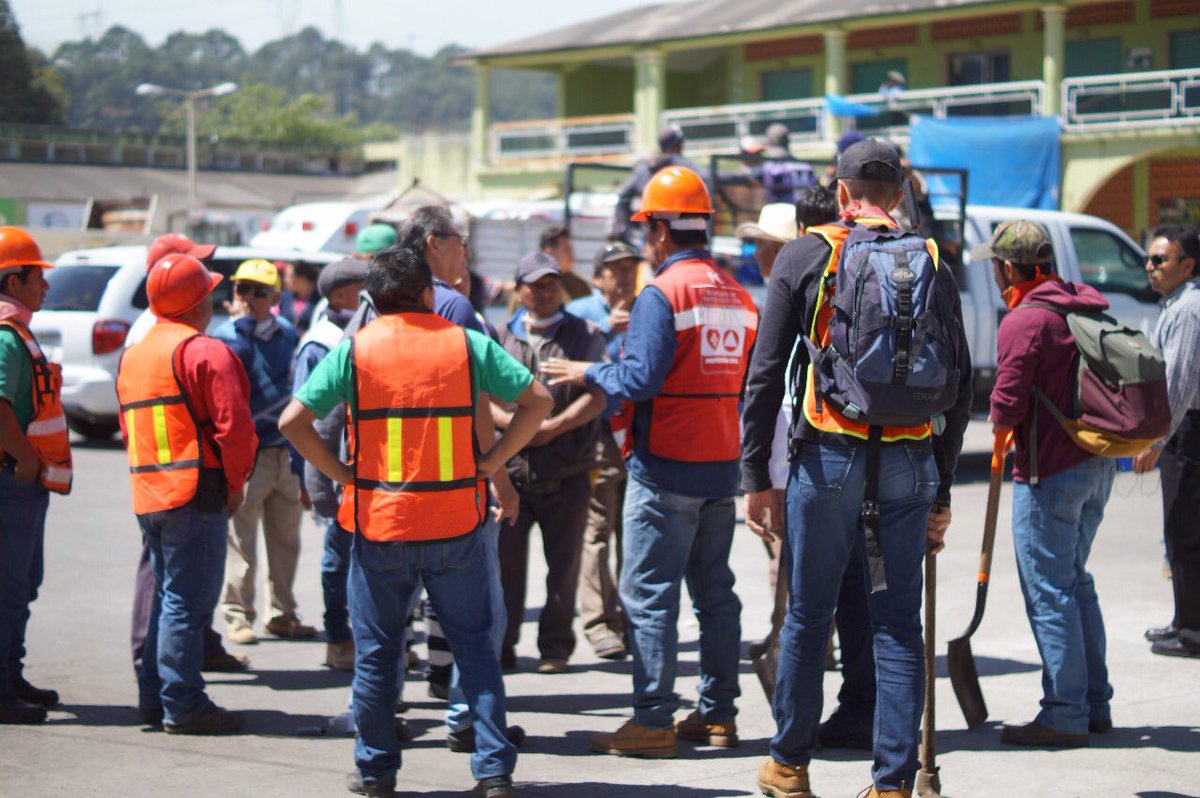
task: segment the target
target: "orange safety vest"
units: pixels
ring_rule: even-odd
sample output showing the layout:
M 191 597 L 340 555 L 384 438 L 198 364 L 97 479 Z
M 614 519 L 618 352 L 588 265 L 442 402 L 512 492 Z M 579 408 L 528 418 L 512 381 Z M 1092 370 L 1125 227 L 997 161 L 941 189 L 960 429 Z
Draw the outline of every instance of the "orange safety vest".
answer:
M 30 330 L 14 316 L 0 320 L 0 325 L 16 332 L 25 343 L 32 362 L 33 380 L 32 390 L 34 414 L 24 432 L 35 450 L 42 465 L 39 482 L 46 490 L 67 495 L 72 487 L 73 469 L 68 429 L 61 399 L 62 377 L 60 365 L 48 361 Z M 8 457 L 0 450 L 0 461 Z
M 353 336 L 350 353 L 354 391 L 347 431 L 355 482 L 344 489 L 338 519 L 343 529 L 361 532 L 368 540 L 411 542 L 452 538 L 469 533 L 483 522 L 486 483 L 477 479 L 474 382 L 467 331 L 431 313 L 384 314 Z
M 739 400 L 757 329 L 758 312 L 749 293 L 710 260 L 680 260 L 654 278 L 652 284 L 664 293 L 673 312 L 676 337 L 675 358 L 658 395 L 650 400 L 649 452 L 655 455 L 683 462 L 712 462 L 736 460 L 740 457 Z
M 133 345 L 121 355 L 116 385 L 130 469 L 134 513 L 139 515 L 182 507 L 192 500 L 197 492 L 203 459 L 202 435 L 179 378 L 177 367 L 184 343 L 201 334 L 196 329 L 180 322 L 160 319 L 139 343 Z
M 828 328 L 833 309 L 832 301 L 834 280 L 843 246 L 850 232 L 849 225 L 835 223 L 811 227 L 807 231 L 824 239 L 832 249 L 819 284 L 816 307 L 809 333 L 811 339 L 820 349 L 830 344 Z M 848 419 L 820 397 L 815 389 L 813 368 L 808 367 L 803 408 L 805 418 L 812 427 L 820 431 L 846 435 L 865 440 L 869 438 L 869 425 Z M 881 441 L 894 442 L 901 440 L 920 440 L 930 437 L 933 431 L 930 421 L 918 425 L 899 427 L 883 427 Z M 880 225 L 891 228 L 897 225 L 890 219 L 863 216 L 855 219 L 855 223 L 873 226 Z M 938 250 L 933 239 L 927 239 L 926 245 L 936 265 L 938 261 Z

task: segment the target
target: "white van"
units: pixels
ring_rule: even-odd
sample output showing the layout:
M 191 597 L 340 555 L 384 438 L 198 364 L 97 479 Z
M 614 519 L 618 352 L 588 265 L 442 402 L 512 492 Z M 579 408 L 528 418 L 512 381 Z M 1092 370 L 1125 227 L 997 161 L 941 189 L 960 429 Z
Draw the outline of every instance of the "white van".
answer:
M 250 241 L 251 247 L 269 247 L 310 252 L 352 253 L 358 232 L 368 225 L 370 214 L 385 207 L 389 199 L 382 197 L 369 200 L 302 203 L 285 208 L 274 217 L 268 229 L 255 235 Z

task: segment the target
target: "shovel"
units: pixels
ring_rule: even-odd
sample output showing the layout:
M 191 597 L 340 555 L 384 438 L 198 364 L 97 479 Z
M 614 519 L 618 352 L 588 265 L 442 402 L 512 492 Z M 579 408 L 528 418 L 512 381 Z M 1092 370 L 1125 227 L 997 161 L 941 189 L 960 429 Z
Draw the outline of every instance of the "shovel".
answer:
M 936 586 L 936 555 L 927 552 L 925 559 L 925 691 L 920 758 L 922 765 L 916 776 L 916 793 L 919 798 L 941 798 L 939 769 L 936 765 L 935 712 L 936 642 L 935 638 Z
M 752 660 L 752 664 L 761 684 L 769 704 L 773 703 L 773 693 L 776 685 L 777 667 L 779 654 L 781 629 L 786 617 L 788 599 L 787 574 L 781 568 L 776 581 L 775 604 L 771 618 L 771 627 L 763 652 Z M 779 556 L 782 558 L 782 550 Z
M 1011 433 L 996 433 L 991 462 L 988 496 L 977 586 L 976 605 L 969 626 L 961 636 L 949 641 L 947 663 L 952 686 L 969 728 L 975 728 L 987 719 L 988 714 L 970 644 L 970 638 L 980 625 L 986 603 L 1003 475 L 1004 459 L 1012 440 Z

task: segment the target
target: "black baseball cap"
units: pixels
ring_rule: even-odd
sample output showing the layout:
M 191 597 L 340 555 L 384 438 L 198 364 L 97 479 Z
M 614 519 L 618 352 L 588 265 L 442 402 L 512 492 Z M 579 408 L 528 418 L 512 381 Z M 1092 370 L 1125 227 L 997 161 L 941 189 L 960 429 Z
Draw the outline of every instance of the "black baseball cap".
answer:
M 640 255 L 631 245 L 621 239 L 607 244 L 596 252 L 593 265 L 594 272 L 598 272 L 604 265 L 618 262 L 629 259 L 640 260 Z
M 899 152 L 893 145 L 885 141 L 868 138 L 850 145 L 841 155 L 838 160 L 836 178 L 858 179 L 898 184 L 903 182 L 905 171 L 902 166 Z
M 532 283 L 548 275 L 553 275 L 561 277 L 562 272 L 558 263 L 552 256 L 540 251 L 528 254 L 521 258 L 516 269 L 515 280 L 518 284 L 525 283 Z

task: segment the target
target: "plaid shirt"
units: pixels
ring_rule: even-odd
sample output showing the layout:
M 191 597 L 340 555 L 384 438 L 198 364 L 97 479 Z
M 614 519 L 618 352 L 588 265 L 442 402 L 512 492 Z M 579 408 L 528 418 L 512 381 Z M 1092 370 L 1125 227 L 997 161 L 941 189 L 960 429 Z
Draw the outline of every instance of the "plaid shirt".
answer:
M 1185 282 L 1170 293 L 1163 301 L 1163 307 L 1152 337 L 1152 344 L 1162 352 L 1167 366 L 1167 384 L 1172 420 L 1167 439 L 1174 435 L 1187 412 L 1191 410 L 1200 410 L 1200 278 Z

